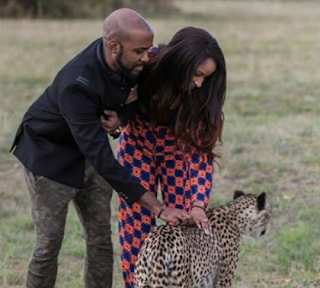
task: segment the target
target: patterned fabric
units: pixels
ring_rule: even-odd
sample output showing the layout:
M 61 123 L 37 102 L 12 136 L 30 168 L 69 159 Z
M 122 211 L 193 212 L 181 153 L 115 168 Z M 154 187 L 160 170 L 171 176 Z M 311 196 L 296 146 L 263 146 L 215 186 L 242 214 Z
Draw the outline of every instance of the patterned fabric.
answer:
M 85 237 L 87 246 L 87 250 L 85 276 L 85 288 L 112 287 L 113 249 L 111 238 L 110 215 L 110 203 L 112 192 L 111 186 L 100 176 L 96 172 L 91 165 L 86 165 L 85 176 L 85 189 L 80 190 L 57 182 L 49 179 L 43 176 L 39 176 L 25 169 L 25 176 L 32 204 L 32 216 L 34 224 L 36 228 L 36 244 L 29 264 L 26 288 L 54 288 L 56 279 L 58 264 L 58 257 L 64 234 L 65 224 L 69 202 L 73 201 L 85 232 Z
M 135 115 L 124 129 L 119 139 L 118 152 L 118 160 L 132 175 L 136 177 L 145 188 L 157 195 L 159 184 L 162 195 L 163 202 L 168 206 L 174 208 L 180 208 L 188 210 L 194 201 L 200 201 L 207 205 L 212 186 L 213 163 L 204 156 L 200 157 L 197 153 L 189 154 L 185 154 L 179 149 L 173 136 L 168 135 L 168 126 L 158 126 L 152 131 L 149 122 L 137 115 Z M 121 198 L 119 198 L 119 209 L 118 213 L 122 270 L 126 288 L 133 288 L 133 277 L 134 267 L 140 247 L 147 235 L 155 224 L 155 215 L 150 212 L 136 203 L 129 205 Z

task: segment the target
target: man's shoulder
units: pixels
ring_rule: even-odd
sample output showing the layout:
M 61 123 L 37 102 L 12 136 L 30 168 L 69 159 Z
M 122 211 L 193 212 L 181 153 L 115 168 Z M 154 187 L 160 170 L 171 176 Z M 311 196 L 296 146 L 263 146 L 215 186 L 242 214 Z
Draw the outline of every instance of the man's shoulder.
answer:
M 98 63 L 97 52 L 98 47 L 101 42 L 101 37 L 93 42 L 82 51 L 78 54 L 72 59 L 60 70 L 58 74 L 62 75 L 65 79 L 69 79 L 71 81 L 76 81 L 86 79 L 84 82 L 94 82 L 95 80 L 99 80 L 100 76 L 100 68 Z
M 97 91 L 102 90 L 105 84 L 102 78 L 98 68 L 92 63 L 70 63 L 63 68 L 58 74 L 55 81 L 64 87 L 71 86 L 79 87 L 86 90 L 91 91 Z

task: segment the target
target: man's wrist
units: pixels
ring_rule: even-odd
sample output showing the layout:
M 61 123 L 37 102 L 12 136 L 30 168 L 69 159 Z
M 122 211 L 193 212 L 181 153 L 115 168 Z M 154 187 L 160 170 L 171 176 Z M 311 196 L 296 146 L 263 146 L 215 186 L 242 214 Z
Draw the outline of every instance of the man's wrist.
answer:
M 164 205 L 156 198 L 154 194 L 148 191 L 149 192 L 144 193 L 141 198 L 137 201 L 140 205 L 154 213 L 155 215 L 159 215 L 160 212 Z
M 122 126 L 119 126 L 118 128 L 108 134 L 111 136 L 115 139 L 116 138 L 118 138 L 122 131 Z
M 161 215 L 167 207 L 166 205 L 163 205 L 159 212 L 158 213 L 157 215 L 156 213 L 157 218 L 159 218 L 160 220 Z
M 167 206 L 163 205 L 159 200 L 159 203 L 158 203 L 152 207 L 151 212 L 153 212 L 156 216 L 158 219 L 160 214 L 161 216 L 161 214 L 166 207 Z

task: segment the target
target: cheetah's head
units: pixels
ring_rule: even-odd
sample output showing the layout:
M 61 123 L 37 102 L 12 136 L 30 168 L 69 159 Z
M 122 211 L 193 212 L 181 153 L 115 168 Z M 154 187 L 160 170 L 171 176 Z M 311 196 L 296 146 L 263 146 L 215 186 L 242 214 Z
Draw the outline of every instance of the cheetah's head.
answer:
M 271 210 L 266 198 L 266 192 L 262 192 L 261 194 L 257 196 L 250 194 L 246 194 L 243 192 L 238 190 L 234 192 L 234 201 L 237 202 L 237 221 L 240 229 L 243 234 L 249 235 L 253 237 L 259 237 L 265 234 L 268 223 L 271 217 Z

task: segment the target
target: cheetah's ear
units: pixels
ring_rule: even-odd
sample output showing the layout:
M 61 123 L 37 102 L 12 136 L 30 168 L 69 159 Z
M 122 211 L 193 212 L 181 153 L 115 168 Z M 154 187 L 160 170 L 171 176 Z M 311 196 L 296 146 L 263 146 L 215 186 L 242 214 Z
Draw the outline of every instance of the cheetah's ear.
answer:
M 258 211 L 260 211 L 264 209 L 265 209 L 266 203 L 266 192 L 262 192 L 257 198 L 257 203 Z
M 244 192 L 240 190 L 236 190 L 234 193 L 234 197 L 233 198 L 234 200 L 241 196 L 245 195 L 245 193 Z

